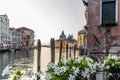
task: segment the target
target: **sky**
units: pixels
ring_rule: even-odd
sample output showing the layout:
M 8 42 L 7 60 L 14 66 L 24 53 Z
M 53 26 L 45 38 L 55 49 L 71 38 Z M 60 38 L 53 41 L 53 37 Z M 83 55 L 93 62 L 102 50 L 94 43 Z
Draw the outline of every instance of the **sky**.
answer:
M 65 33 L 67 37 L 69 34 L 73 34 L 74 38 L 77 39 L 77 37 L 78 31 L 82 30 L 84 25 L 85 25 L 84 8 L 84 4 L 83 6 L 82 0 L 0 0 L 0 15 L 7 14 L 10 21 L 10 27 L 13 27 L 17 28 L 22 27 L 26 27 L 31 29 L 34 30 L 35 34 L 35 38 L 36 40 L 39 39 L 43 42 L 49 42 L 50 38 L 53 38 L 58 39 L 62 31 L 62 29 Z

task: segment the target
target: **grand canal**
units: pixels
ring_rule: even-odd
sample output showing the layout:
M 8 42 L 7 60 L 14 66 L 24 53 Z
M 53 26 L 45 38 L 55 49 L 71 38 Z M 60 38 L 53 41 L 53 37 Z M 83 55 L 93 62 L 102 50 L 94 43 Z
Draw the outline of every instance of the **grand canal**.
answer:
M 23 50 L 22 51 L 12 52 L 10 52 L 0 53 L 0 80 L 3 78 L 7 78 L 6 77 L 2 77 L 1 75 L 3 71 L 4 68 L 9 64 L 13 65 L 11 64 L 16 63 L 22 59 L 28 59 L 29 60 L 30 59 L 32 65 L 33 63 L 33 57 L 34 53 L 33 55 L 34 51 L 35 50 L 31 50 L 27 52 L 28 51 Z
M 20 65 L 21 62 L 24 62 L 25 65 L 26 63 L 29 67 L 28 68 L 32 68 L 34 70 L 38 69 L 37 68 L 36 64 L 37 66 L 37 49 L 33 49 L 35 50 L 31 50 L 27 51 L 25 50 L 14 52 L 10 52 L 0 53 L 0 80 L 4 78 L 9 78 L 7 77 L 2 77 L 1 75 L 3 71 L 4 68 L 9 64 L 16 64 L 17 68 L 18 69 L 22 69 Z M 41 49 L 41 71 L 44 72 L 45 72 L 45 71 L 47 68 L 47 64 L 50 62 L 51 58 L 50 48 L 45 48 L 45 47 Z M 55 57 L 55 61 L 57 64 L 59 57 L 59 50 L 56 50 Z M 66 55 L 67 54 L 63 53 L 62 58 L 64 59 Z M 76 56 L 78 56 L 77 54 Z M 27 67 L 25 68 L 27 69 Z

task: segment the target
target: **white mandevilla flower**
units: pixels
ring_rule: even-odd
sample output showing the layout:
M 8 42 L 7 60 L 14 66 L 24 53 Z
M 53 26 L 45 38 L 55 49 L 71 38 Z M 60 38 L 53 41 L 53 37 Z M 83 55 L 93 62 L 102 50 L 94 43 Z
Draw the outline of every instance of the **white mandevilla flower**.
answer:
M 88 57 L 84 58 L 89 62 L 93 62 L 94 61 L 90 58 Z
M 47 66 L 48 69 L 52 69 L 50 68 L 55 69 L 53 68 L 57 67 L 57 65 L 53 63 L 49 62 Z
M 93 69 L 96 69 L 98 65 L 96 61 L 93 65 Z
M 56 75 L 60 75 L 61 71 L 60 67 L 55 67 L 54 71 Z
M 68 80 L 75 80 L 75 76 L 74 75 L 70 75 L 68 78 Z
M 91 67 L 94 65 L 90 63 L 89 64 L 88 62 L 88 66 Z
M 109 67 L 107 64 L 106 69 L 110 69 L 110 65 Z
M 90 72 L 89 68 L 85 68 L 85 73 L 87 74 L 91 73 Z
M 103 68 L 105 66 L 105 62 L 103 63 L 99 62 L 98 65 L 99 68 Z
M 51 80 L 52 78 L 52 74 L 50 73 L 46 73 L 45 78 L 45 80 Z
M 50 62 L 49 64 L 48 62 L 47 68 L 50 69 L 52 68 L 53 69 L 57 66 L 55 64 Z
M 109 76 L 113 76 L 112 73 L 109 73 Z
M 96 69 L 98 65 L 99 64 L 95 63 L 93 65 L 92 63 L 90 67 L 89 67 L 91 71 L 89 72 L 91 73 L 95 73 L 96 71 Z
M 109 54 L 107 58 L 107 60 L 111 59 L 118 60 L 119 58 L 119 57 L 115 55 Z
M 82 75 L 85 79 L 87 77 L 88 80 L 90 76 L 90 72 L 89 68 L 85 68 L 85 71 L 82 72 Z
M 85 72 L 82 72 L 82 77 L 86 78 L 86 76 L 88 80 L 90 78 L 90 74 Z
M 83 56 L 78 57 L 75 61 L 76 63 L 80 63 L 83 59 Z
M 118 60 L 118 57 L 116 55 L 112 55 L 111 58 L 113 59 Z
M 73 69 L 73 73 L 76 77 L 79 72 L 80 72 L 79 68 L 73 66 L 72 69 Z
M 65 66 L 61 67 L 61 71 L 60 69 L 61 73 L 65 73 L 66 71 L 66 67 Z
M 112 67 L 115 66 L 114 62 L 113 64 L 112 62 Z
M 54 71 L 56 75 L 58 75 L 62 74 L 66 72 L 66 67 L 64 66 L 62 67 L 55 67 Z

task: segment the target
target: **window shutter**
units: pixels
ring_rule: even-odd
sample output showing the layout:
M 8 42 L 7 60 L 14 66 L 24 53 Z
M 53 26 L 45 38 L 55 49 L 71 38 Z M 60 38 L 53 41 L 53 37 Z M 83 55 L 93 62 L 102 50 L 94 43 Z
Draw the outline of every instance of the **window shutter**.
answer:
M 105 21 L 114 21 L 115 23 L 115 17 L 116 19 L 115 15 L 116 17 L 115 13 L 116 15 L 116 9 L 115 8 L 116 4 L 115 1 L 110 1 L 112 2 L 103 2 L 102 5 L 102 23 Z

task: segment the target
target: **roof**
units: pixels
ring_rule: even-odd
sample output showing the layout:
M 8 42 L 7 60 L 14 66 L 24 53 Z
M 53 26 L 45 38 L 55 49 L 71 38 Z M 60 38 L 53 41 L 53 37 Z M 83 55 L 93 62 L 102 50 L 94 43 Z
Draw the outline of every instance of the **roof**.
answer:
M 9 28 L 9 30 L 15 30 L 15 28 Z
M 28 30 L 34 32 L 33 30 L 25 27 L 21 27 L 16 29 L 17 31 L 24 30 Z
M 66 38 L 66 34 L 65 36 L 64 32 L 63 30 L 59 38 L 61 40 L 65 40 Z
M 77 33 L 79 34 L 84 34 L 85 32 L 85 30 L 82 30 Z

